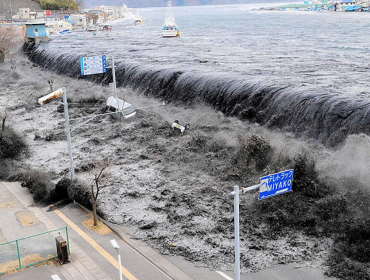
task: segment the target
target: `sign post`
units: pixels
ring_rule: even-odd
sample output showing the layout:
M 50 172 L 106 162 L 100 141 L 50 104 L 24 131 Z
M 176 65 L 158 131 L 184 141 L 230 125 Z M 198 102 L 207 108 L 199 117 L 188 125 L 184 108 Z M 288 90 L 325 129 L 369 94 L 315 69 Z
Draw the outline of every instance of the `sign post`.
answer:
M 239 195 L 241 192 L 244 193 L 248 191 L 254 190 L 259 188 L 259 200 L 267 198 L 273 196 L 291 191 L 293 179 L 294 170 L 292 169 L 273 174 L 260 178 L 260 184 L 245 188 L 239 188 L 239 186 L 234 186 L 234 191 L 229 194 L 234 195 L 234 223 L 235 245 L 235 280 L 240 280 L 240 251 L 239 220 Z
M 240 243 L 239 230 L 239 188 L 238 186 L 234 186 L 234 193 L 235 191 L 234 200 L 234 219 L 235 249 L 235 280 L 240 280 L 240 248 L 239 241 Z
M 261 185 L 259 193 L 259 200 L 267 198 L 273 196 L 291 191 L 292 186 L 293 174 L 294 170 L 292 169 L 269 175 L 260 178 L 260 185 Z
M 80 57 L 81 74 L 82 76 L 102 73 L 106 73 L 107 69 L 106 55 L 99 55 L 101 56 L 85 57 Z M 115 69 L 114 58 L 112 55 L 111 59 L 112 63 L 112 71 L 114 90 L 114 97 L 117 98 L 116 89 L 116 82 Z
M 116 89 L 116 82 L 115 71 L 114 58 L 112 55 L 112 73 L 113 79 L 114 93 L 114 97 L 117 98 Z
M 63 86 L 62 90 L 63 92 L 63 101 L 65 118 L 66 128 L 67 139 L 68 145 L 68 149 L 70 164 L 70 180 L 73 181 L 74 177 L 73 159 L 72 152 L 71 136 L 71 132 L 69 124 L 69 120 L 68 107 L 66 90 Z
M 99 55 L 101 56 L 85 57 L 81 57 L 80 59 L 81 73 L 82 76 L 102 73 L 106 73 L 107 66 L 106 61 L 106 55 Z

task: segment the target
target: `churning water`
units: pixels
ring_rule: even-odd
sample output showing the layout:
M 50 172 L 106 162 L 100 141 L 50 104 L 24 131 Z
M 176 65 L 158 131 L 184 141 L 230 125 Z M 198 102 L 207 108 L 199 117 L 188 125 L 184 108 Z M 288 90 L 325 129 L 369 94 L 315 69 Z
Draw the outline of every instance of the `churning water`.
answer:
M 145 26 L 133 26 L 132 21 L 114 22 L 112 31 L 101 31 L 96 33 L 76 32 L 72 34 L 53 36 L 51 42 L 38 46 L 30 55 L 31 59 L 44 67 L 75 77 L 80 77 L 79 57 L 90 55 L 114 55 L 117 67 L 117 81 L 120 86 L 130 86 L 160 98 L 174 102 L 190 104 L 201 100 L 226 114 L 253 121 L 269 127 L 279 128 L 293 132 L 297 135 L 315 138 L 330 146 L 335 146 L 351 134 L 363 133 L 370 134 L 370 113 L 369 74 L 370 42 L 368 37 L 370 26 L 370 13 L 298 12 L 271 12 L 254 10 L 248 5 L 176 7 L 172 11 L 182 36 L 178 38 L 161 38 L 161 28 L 164 21 L 165 8 L 149 8 L 139 10 L 145 21 Z M 109 82 L 111 74 L 88 77 L 98 81 Z

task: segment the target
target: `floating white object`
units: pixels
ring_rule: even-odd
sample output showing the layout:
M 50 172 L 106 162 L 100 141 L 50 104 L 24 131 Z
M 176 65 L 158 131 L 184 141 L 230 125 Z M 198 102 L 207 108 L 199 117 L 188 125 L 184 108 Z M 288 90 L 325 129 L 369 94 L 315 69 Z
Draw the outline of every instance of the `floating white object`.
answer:
M 60 96 L 64 93 L 63 92 L 62 88 L 59 89 L 45 96 L 38 99 L 38 102 L 40 105 L 44 105 L 46 101 Z
M 174 132 L 175 128 L 179 130 L 180 130 L 180 134 L 182 137 L 185 131 L 186 130 L 190 128 L 190 126 L 191 125 L 187 124 L 184 126 L 180 125 L 178 120 L 175 120 L 171 127 L 172 127 L 172 128 Z
M 121 112 L 125 119 L 132 117 L 136 114 L 136 110 L 135 109 L 131 104 L 113 96 L 110 96 L 107 100 L 107 109 L 108 109 L 114 112 L 117 111 L 121 111 Z

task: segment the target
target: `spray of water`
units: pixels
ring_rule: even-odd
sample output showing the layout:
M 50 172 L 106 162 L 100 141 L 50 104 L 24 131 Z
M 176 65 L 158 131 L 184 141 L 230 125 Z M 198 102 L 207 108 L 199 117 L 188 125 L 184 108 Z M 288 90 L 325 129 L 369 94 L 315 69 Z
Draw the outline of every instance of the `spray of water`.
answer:
M 170 67 L 151 66 L 123 61 L 117 61 L 117 80 L 118 86 L 131 87 L 152 96 L 177 104 L 188 105 L 204 102 L 228 116 L 234 116 L 240 119 L 258 123 L 269 128 L 277 128 L 292 132 L 297 136 L 313 138 L 328 146 L 336 146 L 344 141 L 348 135 L 361 133 L 370 134 L 370 110 L 367 101 L 349 96 L 339 96 L 333 93 L 326 94 L 307 91 L 294 87 L 264 82 L 253 82 L 249 80 L 220 73 L 205 74 L 194 71 L 180 71 Z M 79 56 L 75 53 L 65 54 L 56 53 L 31 44 L 24 47 L 30 52 L 29 59 L 44 68 L 49 69 L 59 74 L 63 74 L 71 77 L 80 78 Z M 112 81 L 111 73 L 109 70 L 106 74 L 90 76 L 86 78 L 95 82 L 106 84 Z

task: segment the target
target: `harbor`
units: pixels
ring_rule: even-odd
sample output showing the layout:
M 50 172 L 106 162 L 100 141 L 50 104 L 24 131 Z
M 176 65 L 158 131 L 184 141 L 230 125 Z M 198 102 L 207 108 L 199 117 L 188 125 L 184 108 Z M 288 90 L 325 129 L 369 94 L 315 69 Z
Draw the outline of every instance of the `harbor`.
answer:
M 321 1 L 304 1 L 304 3 L 298 4 L 287 4 L 279 6 L 266 8 L 260 8 L 263 10 L 268 10 L 289 11 L 316 11 L 345 12 L 369 12 L 370 2 L 368 1 L 347 0 L 337 1 L 333 1 L 323 0 Z

